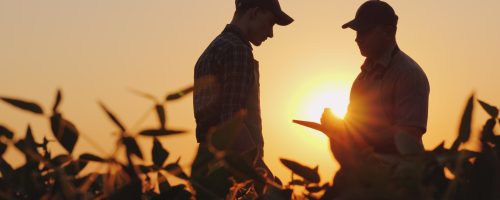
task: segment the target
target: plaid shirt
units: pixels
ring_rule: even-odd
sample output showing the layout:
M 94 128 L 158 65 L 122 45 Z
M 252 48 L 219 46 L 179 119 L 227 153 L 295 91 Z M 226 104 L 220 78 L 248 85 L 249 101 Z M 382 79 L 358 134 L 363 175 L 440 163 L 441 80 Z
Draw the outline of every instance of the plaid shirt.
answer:
M 259 92 L 251 89 L 258 81 L 254 75 L 255 63 L 252 52 L 252 48 L 249 42 L 243 38 L 241 30 L 236 26 L 229 24 L 225 28 L 221 34 L 213 40 L 200 57 L 195 65 L 194 76 L 194 95 L 193 99 L 195 119 L 197 124 L 196 133 L 197 142 L 204 142 L 206 134 L 210 128 L 219 124 L 229 119 L 235 114 L 241 110 L 246 109 L 249 97 Z

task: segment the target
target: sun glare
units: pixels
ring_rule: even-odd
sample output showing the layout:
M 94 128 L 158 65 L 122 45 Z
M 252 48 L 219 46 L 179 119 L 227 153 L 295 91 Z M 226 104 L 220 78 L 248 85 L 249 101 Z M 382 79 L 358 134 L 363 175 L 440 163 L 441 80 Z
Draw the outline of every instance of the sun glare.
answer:
M 313 121 L 319 121 L 323 112 L 324 108 L 330 108 L 337 117 L 343 118 L 346 114 L 349 101 L 350 83 L 344 80 L 317 79 L 307 83 L 301 89 L 299 98 L 296 98 L 295 104 L 297 109 L 294 117 L 296 118 Z

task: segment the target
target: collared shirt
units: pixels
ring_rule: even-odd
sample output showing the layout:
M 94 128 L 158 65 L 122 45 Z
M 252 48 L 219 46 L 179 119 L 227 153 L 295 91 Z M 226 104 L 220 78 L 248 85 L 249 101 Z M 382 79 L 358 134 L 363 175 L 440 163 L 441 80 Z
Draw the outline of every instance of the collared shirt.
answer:
M 425 133 L 427 125 L 428 101 L 430 89 L 426 75 L 418 64 L 396 46 L 385 52 L 381 58 L 377 60 L 366 59 L 361 68 L 361 72 L 354 82 L 351 91 L 348 112 L 345 119 L 351 126 L 354 131 L 362 135 L 369 144 L 374 147 L 376 152 L 392 153 L 397 152 L 394 142 L 393 135 L 381 135 L 384 129 L 395 126 L 400 127 L 410 127 L 418 129 Z M 417 136 L 421 141 L 421 134 Z
M 234 25 L 228 24 L 221 34 L 217 36 L 201 55 L 195 66 L 194 75 L 194 94 L 193 101 L 195 118 L 197 123 L 196 136 L 198 142 L 205 142 L 207 133 L 210 129 L 231 118 L 241 110 L 246 110 L 248 114 L 245 120 L 244 132 L 244 137 L 240 138 L 242 144 L 247 139 L 246 144 L 263 146 L 263 142 L 261 130 L 260 105 L 259 98 L 259 78 L 258 63 L 253 57 L 251 44 L 244 37 L 240 29 Z

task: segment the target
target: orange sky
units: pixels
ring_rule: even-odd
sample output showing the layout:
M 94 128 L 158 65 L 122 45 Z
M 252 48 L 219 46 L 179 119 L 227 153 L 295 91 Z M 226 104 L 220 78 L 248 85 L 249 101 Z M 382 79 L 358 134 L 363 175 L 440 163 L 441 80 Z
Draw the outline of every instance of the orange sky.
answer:
M 193 0 L 173 1 L 96 0 L 74 1 L 55 0 L 45 1 L 28 0 L 22 1 L 0 0 L 0 66 L 2 77 L 0 81 L 0 95 L 21 98 L 38 102 L 48 111 L 51 107 L 56 89 L 61 87 L 64 97 L 61 109 L 65 116 L 76 124 L 80 131 L 97 142 L 106 151 L 110 152 L 115 141 L 115 128 L 98 106 L 96 100 L 102 100 L 130 128 L 152 104 L 148 101 L 133 95 L 126 88 L 134 88 L 162 97 L 169 92 L 192 84 L 194 64 L 204 49 L 231 19 L 234 8 L 234 1 L 197 1 Z M 265 143 L 266 160 L 274 172 L 284 180 L 288 180 L 289 172 L 278 162 L 281 157 L 295 160 L 310 166 L 319 165 L 323 180 L 330 181 L 337 167 L 329 151 L 325 138 L 320 134 L 291 123 L 292 119 L 318 120 L 323 106 L 329 106 L 342 112 L 351 83 L 359 71 L 359 66 L 363 61 L 354 42 L 355 32 L 339 28 L 343 23 L 353 18 L 357 7 L 364 1 L 318 0 L 314 1 L 292 0 L 281 0 L 282 8 L 297 20 L 288 27 L 275 27 L 274 38 L 253 49 L 255 58 L 260 61 L 262 114 Z M 445 139 L 449 146 L 455 135 L 461 113 L 468 95 L 475 91 L 478 97 L 500 107 L 499 83 L 500 61 L 497 57 L 500 50 L 499 0 L 470 1 L 460 0 L 444 0 L 388 1 L 400 17 L 397 38 L 400 47 L 420 64 L 428 76 L 431 86 L 428 131 L 424 138 L 426 148 L 433 148 Z M 187 168 L 193 159 L 195 148 L 192 95 L 185 99 L 168 105 L 170 127 L 191 130 L 187 135 L 162 139 L 163 144 L 171 153 L 171 161 L 181 156 L 181 164 Z M 0 103 L 0 124 L 6 125 L 18 133 L 18 138 L 23 136 L 27 123 L 32 124 L 37 140 L 49 134 L 49 124 L 44 119 Z M 83 139 L 76 146 L 76 154 L 84 152 L 100 153 Z M 474 128 L 478 131 L 487 115 L 477 109 Z M 157 117 L 151 114 L 147 120 L 133 131 L 155 125 Z M 10 161 L 20 163 L 16 150 L 10 148 L 6 156 Z M 144 139 L 143 150 L 149 153 L 151 140 Z M 61 149 L 53 145 L 54 152 Z

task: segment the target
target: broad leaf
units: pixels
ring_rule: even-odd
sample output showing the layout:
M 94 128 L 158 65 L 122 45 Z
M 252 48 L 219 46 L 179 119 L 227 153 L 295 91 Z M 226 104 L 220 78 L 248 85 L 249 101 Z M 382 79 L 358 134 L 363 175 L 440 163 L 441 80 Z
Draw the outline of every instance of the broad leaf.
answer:
M 168 191 L 171 187 L 170 184 L 167 179 L 162 173 L 158 172 L 157 175 L 157 180 L 159 187 L 160 193 L 164 193 Z
M 52 116 L 51 117 L 51 126 L 52 132 L 61 145 L 71 154 L 77 141 L 78 141 L 79 133 L 74 124 L 64 119 L 61 114 L 57 113 Z
M 169 152 L 165 150 L 160 142 L 157 138 L 154 138 L 154 140 L 152 152 L 152 156 L 154 164 L 159 167 L 162 167 L 165 161 L 168 157 L 169 156 Z
M 215 129 L 210 130 L 207 136 L 207 143 L 210 150 L 216 150 L 223 151 L 229 149 L 233 144 L 238 135 L 243 124 L 243 120 L 246 114 L 245 112 L 240 112 L 231 119 L 225 122 L 220 125 Z M 216 152 L 211 152 L 214 153 Z
M 227 167 L 230 172 L 236 177 L 242 179 L 252 179 L 259 183 L 263 184 L 266 183 L 266 179 L 258 172 L 256 170 L 254 166 L 242 157 L 238 155 L 230 155 L 224 157 L 224 159 L 227 164 L 226 168 Z
M 108 116 L 115 124 L 116 125 L 117 125 L 122 132 L 125 132 L 126 130 L 125 128 L 120 121 L 116 118 L 114 114 L 107 109 L 103 103 L 99 102 L 99 104 L 104 111 L 105 111 Z
M 2 100 L 18 108 L 35 113 L 36 114 L 43 114 L 43 110 L 42 109 L 38 104 L 21 100 L 3 97 L 0 97 Z
M 53 107 L 53 113 L 57 113 L 59 111 L 57 111 L 59 106 L 62 99 L 62 95 L 60 90 L 57 91 L 57 92 L 55 101 Z
M 92 154 L 86 153 L 79 155 L 79 160 L 87 161 L 102 162 L 106 162 L 106 160 L 98 156 Z
M 473 105 L 474 95 L 472 95 L 469 99 L 466 106 L 465 110 L 462 116 L 461 122 L 460 124 L 459 133 L 451 148 L 452 151 L 456 151 L 460 145 L 460 144 L 465 142 L 469 139 L 471 131 L 471 123 L 472 119 Z
M 478 100 L 480 104 L 483 108 L 491 117 L 492 118 L 497 118 L 499 113 L 499 111 L 497 107 L 493 106 L 490 105 L 484 102 L 485 101 Z
M 178 163 L 171 163 L 171 164 L 166 165 L 164 169 L 171 174 L 177 177 L 185 180 L 189 180 L 189 178 L 185 172 L 182 169 Z
M 317 167 L 313 169 L 300 164 L 294 161 L 289 160 L 281 158 L 280 161 L 295 174 L 296 174 L 309 181 L 313 183 L 318 183 L 320 182 L 320 178 L 318 173 L 318 169 Z
M 3 136 L 1 135 L 8 137 L 6 138 L 12 139 L 14 135 L 14 133 L 7 128 L 1 125 L 0 126 L 0 136 Z
M 2 174 L 2 178 L 4 178 L 11 175 L 12 174 L 14 170 L 10 164 L 6 162 L 3 158 L 0 157 L 0 171 Z
M 156 137 L 161 136 L 175 135 L 178 134 L 185 133 L 187 132 L 182 130 L 178 130 L 160 129 L 150 129 L 148 130 L 144 130 L 139 133 L 140 135 L 147 136 L 152 136 Z
M 123 137 L 122 140 L 123 143 L 126 147 L 127 155 L 135 154 L 137 156 L 142 159 L 143 159 L 143 155 L 135 139 L 131 137 Z
M 31 128 L 28 124 L 27 132 L 25 138 L 20 140 L 19 141 L 15 143 L 15 146 L 25 154 L 27 160 L 30 161 L 43 162 L 43 158 L 37 150 L 37 145 L 34 139 L 31 129 Z
M 195 87 L 192 86 L 188 87 L 178 92 L 167 95 L 166 100 L 169 101 L 180 99 L 180 98 L 185 96 L 186 95 L 190 93 L 195 89 L 193 88 Z
M 165 128 L 166 118 L 164 106 L 159 104 L 155 106 L 156 111 L 159 119 L 161 129 L 164 129 Z
M 494 128 L 496 124 L 496 122 L 495 118 L 491 118 L 487 120 L 487 121 L 483 127 L 483 129 L 481 133 L 481 141 L 487 142 L 491 142 L 494 143 L 494 136 L 495 138 Z
M 130 91 L 135 94 L 142 97 L 149 99 L 155 102 L 155 103 L 159 101 L 152 95 L 144 92 L 141 92 L 141 91 L 130 88 L 129 87 L 129 91 Z
M 50 163 L 55 166 L 58 167 L 59 167 L 71 161 L 72 160 L 70 156 L 68 155 L 59 155 L 54 158 L 50 160 Z
M 1 142 L 0 143 L 0 157 L 4 154 L 7 148 L 7 145 Z

